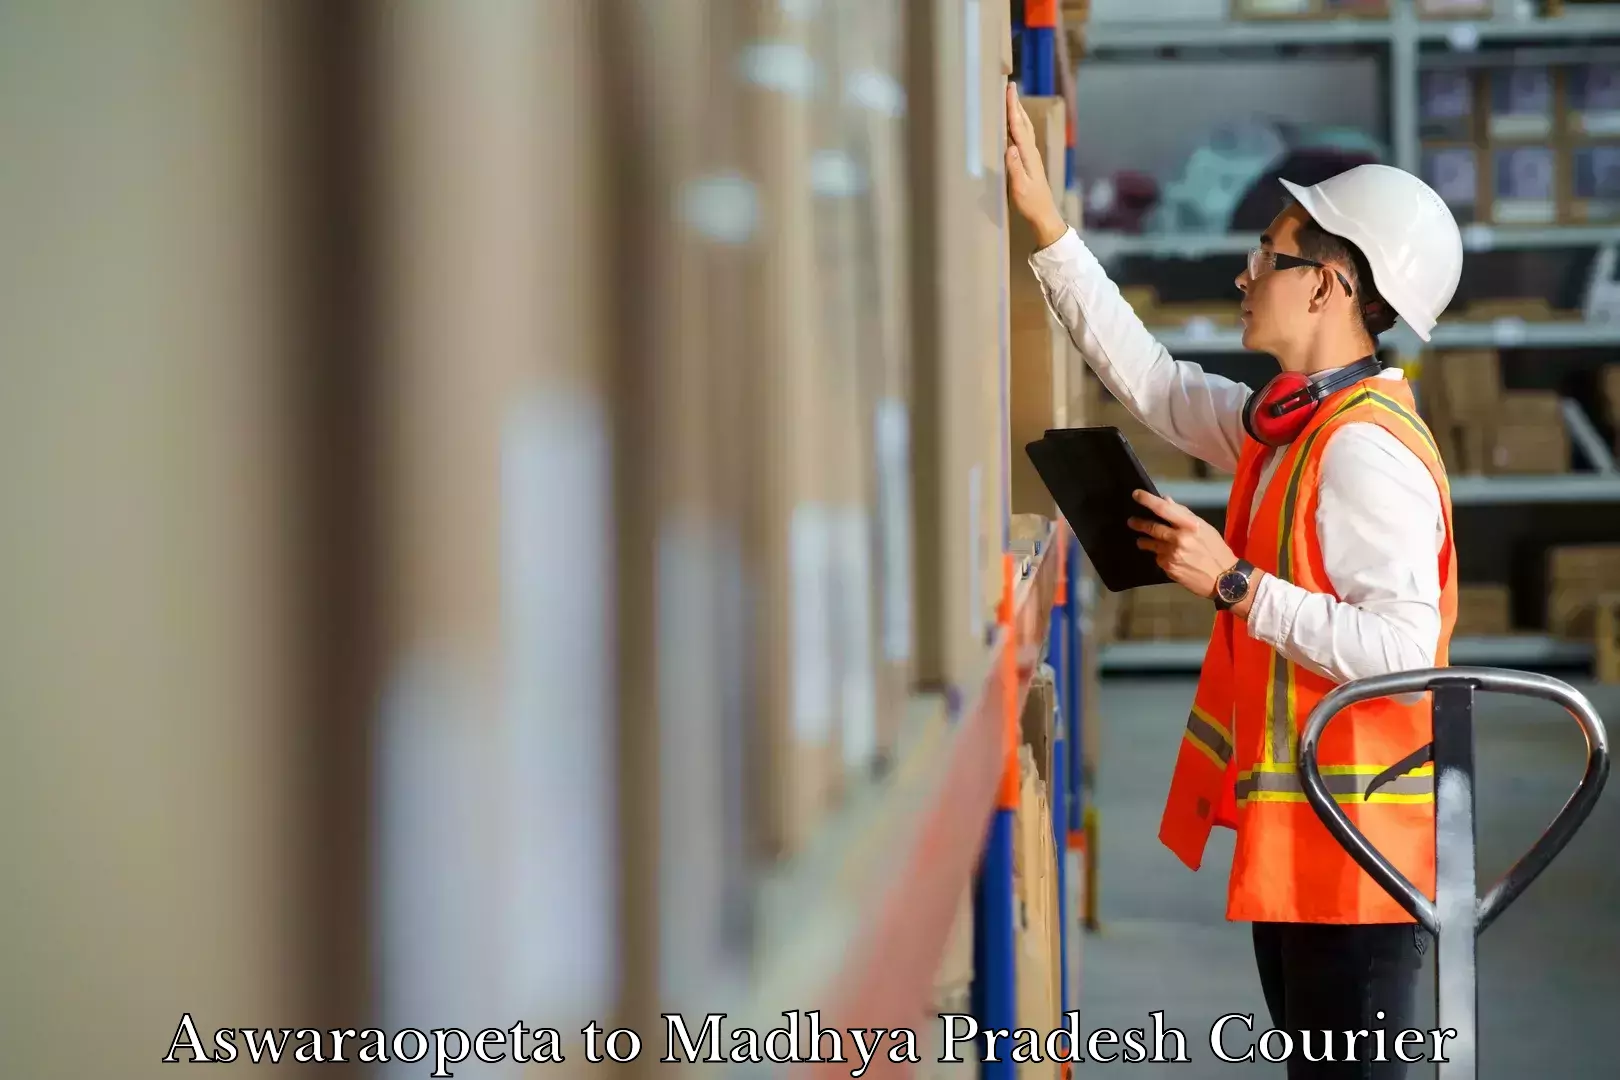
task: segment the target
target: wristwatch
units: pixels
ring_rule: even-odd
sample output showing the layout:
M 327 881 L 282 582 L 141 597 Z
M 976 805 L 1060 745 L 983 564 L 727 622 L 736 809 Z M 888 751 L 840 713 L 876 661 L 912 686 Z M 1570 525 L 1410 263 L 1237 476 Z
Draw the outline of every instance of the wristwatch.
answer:
M 1233 567 L 1223 573 L 1216 579 L 1214 601 L 1217 610 L 1225 611 L 1240 603 L 1247 597 L 1255 569 L 1254 565 L 1246 560 L 1240 559 Z

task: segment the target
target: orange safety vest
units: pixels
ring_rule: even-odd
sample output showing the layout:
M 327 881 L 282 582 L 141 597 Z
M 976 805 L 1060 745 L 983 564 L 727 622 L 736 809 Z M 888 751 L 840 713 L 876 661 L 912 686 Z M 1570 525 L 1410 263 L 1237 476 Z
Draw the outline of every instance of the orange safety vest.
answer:
M 1298 770 L 1298 738 L 1311 711 L 1334 684 L 1250 637 L 1229 612 L 1220 612 L 1208 647 L 1161 823 L 1160 838 L 1190 869 L 1198 870 L 1213 825 L 1235 828 L 1237 835 L 1228 896 L 1228 920 L 1358 924 L 1414 921 L 1336 842 L 1306 800 Z M 1266 447 L 1248 439 L 1239 458 L 1226 513 L 1225 539 L 1233 551 L 1260 569 L 1311 591 L 1336 595 L 1323 566 L 1316 521 L 1320 465 L 1331 433 L 1348 422 L 1374 423 L 1396 436 L 1426 464 L 1440 492 L 1446 535 L 1439 557 L 1442 623 L 1435 665 L 1445 667 L 1456 614 L 1457 582 L 1450 493 L 1437 445 L 1416 411 L 1409 383 L 1375 379 L 1339 391 L 1323 401 L 1309 424 L 1283 455 L 1249 525 Z M 1435 825 L 1432 765 L 1422 766 L 1364 794 L 1370 780 L 1431 741 L 1431 706 L 1427 695 L 1413 704 L 1384 698 L 1353 704 L 1335 717 L 1317 748 L 1320 773 L 1354 825 L 1418 888 L 1433 897 Z

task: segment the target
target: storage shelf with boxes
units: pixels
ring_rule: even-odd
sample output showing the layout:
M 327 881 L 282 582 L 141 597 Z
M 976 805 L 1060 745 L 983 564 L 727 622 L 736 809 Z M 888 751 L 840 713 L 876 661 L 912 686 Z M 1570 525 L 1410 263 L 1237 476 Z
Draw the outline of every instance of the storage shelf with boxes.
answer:
M 818 255 L 862 250 L 856 236 L 875 218 L 876 275 L 868 291 L 822 281 L 820 319 L 796 346 L 839 331 L 839 310 L 855 309 L 884 375 L 867 388 L 860 411 L 870 430 L 834 426 L 823 445 L 827 462 L 864 476 L 875 499 L 878 605 L 873 646 L 885 658 L 895 644 L 907 644 L 904 693 L 875 747 L 851 746 L 843 713 L 868 688 L 835 674 L 818 698 L 832 722 L 836 783 L 808 785 L 792 829 L 780 832 L 752 909 L 755 945 L 748 974 L 707 1005 L 763 1030 L 810 1003 L 823 1009 L 823 1026 L 909 1026 L 924 1032 L 929 1009 L 962 1009 L 975 982 L 994 1003 L 1006 971 L 1017 981 L 1019 1006 L 1052 1027 L 1077 950 L 1061 926 L 1067 819 L 1077 797 L 1064 772 L 1062 716 L 1077 715 L 1068 691 L 1094 682 L 1074 666 L 1079 648 L 1048 656 L 1049 642 L 1073 642 L 1081 610 L 1067 577 L 1075 543 L 1021 454 L 1029 435 L 1069 423 L 1084 404 L 1067 382 L 1075 361 L 1025 263 L 1032 240 L 1008 209 L 1005 178 L 1005 85 L 1015 66 L 1009 0 L 921 1 L 904 5 L 818 5 L 815 9 L 864 10 L 886 52 L 904 99 L 873 92 L 872 57 L 856 57 L 872 126 L 872 202 L 854 227 L 823 199 L 814 209 Z M 1063 190 L 1070 102 L 1053 94 L 1024 95 L 1057 190 Z M 836 667 L 858 639 L 837 602 L 811 628 Z M 795 564 L 794 530 L 780 523 L 789 582 L 802 591 L 828 573 L 812 552 Z M 809 621 L 790 622 L 776 671 L 803 681 L 797 634 Z M 974 938 L 987 936 L 1007 944 L 975 958 Z M 844 545 L 820 544 L 837 567 L 850 558 Z M 839 395 L 828 412 L 844 419 L 851 402 Z M 907 616 L 894 626 L 880 617 L 898 604 Z M 806 776 L 821 757 L 792 759 Z M 780 723 L 779 743 L 792 746 L 792 726 Z M 835 374 L 860 384 L 858 374 L 839 366 Z M 841 385 L 833 377 L 803 392 Z

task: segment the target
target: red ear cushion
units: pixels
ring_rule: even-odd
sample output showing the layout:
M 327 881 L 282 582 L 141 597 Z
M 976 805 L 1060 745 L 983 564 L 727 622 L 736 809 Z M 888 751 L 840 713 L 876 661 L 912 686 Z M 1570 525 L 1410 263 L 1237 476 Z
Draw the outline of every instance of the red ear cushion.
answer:
M 1276 376 L 1246 402 L 1243 417 L 1246 430 L 1253 438 L 1267 446 L 1280 447 L 1293 441 L 1308 423 L 1315 411 L 1314 405 L 1309 404 L 1294 408 L 1280 416 L 1271 416 L 1270 407 L 1307 387 L 1309 379 L 1304 374 L 1284 372 Z

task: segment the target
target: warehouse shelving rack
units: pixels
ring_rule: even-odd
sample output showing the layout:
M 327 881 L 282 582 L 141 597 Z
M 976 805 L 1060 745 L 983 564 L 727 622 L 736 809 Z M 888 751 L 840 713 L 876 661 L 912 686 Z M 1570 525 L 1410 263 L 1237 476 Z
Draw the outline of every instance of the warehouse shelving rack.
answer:
M 1070 528 L 1059 519 L 1036 538 L 1013 542 L 1003 556 L 1002 604 L 981 671 L 937 696 L 916 698 L 902 728 L 892 766 L 879 777 L 854 785 L 805 850 L 772 871 L 759 889 L 755 915 L 755 960 L 730 988 L 718 991 L 732 1024 L 766 1031 L 811 1001 L 820 1001 L 822 1028 L 909 1028 L 918 1032 L 921 1053 L 938 1022 L 928 1013 L 935 979 L 965 889 L 975 887 L 973 1013 L 985 1028 L 1018 1027 L 1014 823 L 1018 807 L 1023 713 L 1033 679 L 1045 664 L 1054 670 L 1058 705 L 1048 769 L 1058 888 L 1062 1009 L 1076 1008 L 1069 957 L 1081 920 L 1068 910 L 1067 870 L 1084 840 L 1082 641 L 1082 554 Z M 1024 94 L 1054 96 L 1062 77 L 1061 21 L 1056 0 L 1012 4 L 1018 80 Z M 849 1064 L 812 1062 L 796 1068 L 842 1080 L 849 1076 Z M 1005 1061 L 979 1064 L 982 1077 L 1011 1079 L 1015 1064 Z M 867 1075 L 884 1075 L 894 1067 L 880 1052 Z
M 947 693 L 942 726 L 936 701 L 918 699 L 903 729 L 896 764 L 884 777 L 852 791 L 805 851 L 779 868 L 760 889 L 758 962 L 731 1014 L 733 1023 L 765 1031 L 810 1001 L 822 1001 L 822 1028 L 910 1028 L 922 1034 L 936 1029 L 926 1012 L 935 973 L 964 890 L 977 872 L 975 1013 L 986 1026 L 1016 1027 L 1015 919 L 1012 869 L 1012 820 L 1017 807 L 1022 713 L 1035 674 L 1045 662 L 1056 670 L 1062 721 L 1053 741 L 1053 833 L 1077 821 L 1081 704 L 1078 693 L 1079 609 L 1069 582 L 1079 568 L 1078 547 L 1065 523 L 1056 522 L 1038 539 L 1003 555 L 1005 593 L 981 676 Z M 847 1079 L 848 1065 L 821 1063 L 803 1066 Z M 881 1073 L 889 1064 L 880 1054 L 872 1069 Z M 985 1064 L 986 1075 L 1011 1063 Z

